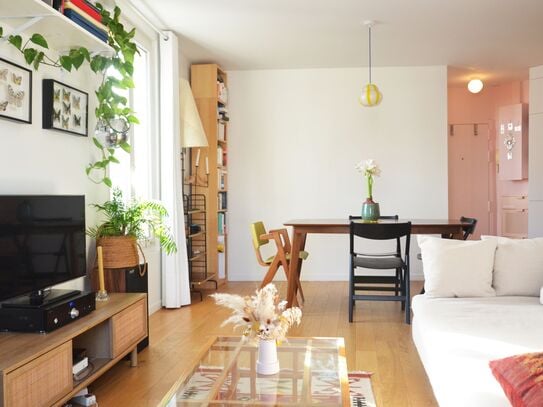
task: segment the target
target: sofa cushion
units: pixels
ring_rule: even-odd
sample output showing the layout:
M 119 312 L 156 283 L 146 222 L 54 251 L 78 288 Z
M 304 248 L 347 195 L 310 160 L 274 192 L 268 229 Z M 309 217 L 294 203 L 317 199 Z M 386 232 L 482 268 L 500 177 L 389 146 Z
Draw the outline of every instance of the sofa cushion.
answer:
M 526 239 L 522 240 L 491 236 L 482 236 L 482 240 L 492 240 L 497 242 L 497 247 L 494 265 L 493 286 L 498 296 L 509 296 L 513 295 L 524 296 L 539 296 L 540 290 L 543 285 L 543 238 Z
M 425 292 L 428 297 L 483 297 L 496 295 L 492 286 L 492 272 L 494 265 L 494 257 L 496 246 L 496 241 L 491 239 L 484 241 L 467 241 L 448 239 L 419 235 L 418 242 L 421 249 L 425 282 Z
M 500 384 L 513 407 L 543 406 L 543 353 L 530 353 L 526 354 L 513 356 L 498 360 L 493 360 L 489 364 L 493 374 Z

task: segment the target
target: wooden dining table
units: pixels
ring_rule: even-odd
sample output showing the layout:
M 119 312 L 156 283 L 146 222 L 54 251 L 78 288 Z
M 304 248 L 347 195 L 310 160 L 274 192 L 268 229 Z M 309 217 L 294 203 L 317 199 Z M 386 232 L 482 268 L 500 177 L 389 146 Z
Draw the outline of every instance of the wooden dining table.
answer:
M 300 275 L 302 262 L 299 257 L 299 253 L 305 249 L 306 239 L 308 234 L 350 234 L 350 221 L 347 217 L 343 219 L 301 219 L 291 220 L 284 223 L 285 226 L 291 226 L 293 229 L 292 240 L 291 257 L 288 276 L 287 299 L 287 306 L 289 307 L 298 305 L 297 296 L 298 285 L 296 277 Z M 470 225 L 457 219 L 401 219 L 399 220 L 390 220 L 378 221 L 387 223 L 394 222 L 411 222 L 411 234 L 434 234 L 455 239 L 463 239 L 463 228 Z

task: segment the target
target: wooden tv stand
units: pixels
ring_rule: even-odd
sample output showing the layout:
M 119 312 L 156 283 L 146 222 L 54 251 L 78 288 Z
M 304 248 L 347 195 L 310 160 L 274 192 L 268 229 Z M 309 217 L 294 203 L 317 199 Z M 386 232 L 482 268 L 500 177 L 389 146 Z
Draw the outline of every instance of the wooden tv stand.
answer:
M 66 326 L 47 334 L 21 333 L 0 333 L 0 407 L 50 406 L 58 406 L 66 402 L 76 393 L 86 387 L 129 353 L 131 353 L 133 366 L 137 365 L 137 343 L 147 336 L 147 295 L 139 293 L 111 293 L 108 302 L 97 302 L 96 311 Z M 78 381 L 74 380 L 72 373 L 72 348 L 85 348 L 93 369 L 90 375 Z

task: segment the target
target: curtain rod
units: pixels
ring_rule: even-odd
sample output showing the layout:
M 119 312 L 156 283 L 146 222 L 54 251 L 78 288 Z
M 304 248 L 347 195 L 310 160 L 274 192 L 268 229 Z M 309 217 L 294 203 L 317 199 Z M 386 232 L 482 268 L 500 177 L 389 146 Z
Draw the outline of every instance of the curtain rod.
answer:
M 133 4 L 132 0 L 127 0 L 127 2 L 130 6 L 136 13 L 141 18 L 157 33 L 166 41 L 170 40 L 169 39 L 169 35 L 165 33 L 162 29 L 160 29 L 143 13 Z

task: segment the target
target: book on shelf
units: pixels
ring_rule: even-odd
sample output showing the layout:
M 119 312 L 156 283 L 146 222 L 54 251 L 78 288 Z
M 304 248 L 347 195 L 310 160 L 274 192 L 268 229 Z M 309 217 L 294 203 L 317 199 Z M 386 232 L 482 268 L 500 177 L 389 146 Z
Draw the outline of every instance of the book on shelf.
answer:
M 220 145 L 217 149 L 217 165 L 219 166 L 223 166 L 223 160 L 224 156 L 223 153 L 223 149 Z
M 227 192 L 219 192 L 218 195 L 218 209 L 221 210 L 226 210 L 227 208 Z
M 66 0 L 66 4 L 70 4 L 78 8 L 82 12 L 86 13 L 90 17 L 96 21 L 100 23 L 102 22 L 102 18 L 100 12 L 96 6 L 89 2 L 84 0 Z M 105 25 L 104 28 L 105 30 Z
M 226 188 L 226 179 L 227 173 L 225 170 L 221 169 L 218 172 L 218 189 L 221 190 L 225 190 Z
M 229 121 L 228 112 L 228 108 L 227 110 L 226 106 L 218 106 L 217 109 L 217 119 L 224 122 L 228 122 Z
M 220 102 L 223 102 L 225 105 L 228 101 L 228 92 L 226 86 L 223 82 L 218 80 L 217 83 L 217 96 Z
M 103 24 L 92 17 L 72 2 L 70 1 L 65 1 L 63 6 L 64 8 L 63 12 L 65 16 L 101 40 L 107 43 L 108 36 L 108 32 L 107 28 Z
M 218 140 L 222 141 L 226 141 L 226 127 L 224 122 L 219 121 L 218 126 L 218 137 L 217 135 Z
M 107 33 L 107 27 L 101 23 L 101 17 L 97 10 L 94 9 L 89 6 L 82 0 L 65 0 L 64 3 L 64 12 L 66 13 L 67 10 L 71 10 L 83 19 L 89 24 L 96 28 L 96 29 Z
M 226 233 L 226 214 L 224 213 L 219 213 L 218 216 L 218 234 L 221 235 L 225 235 Z

